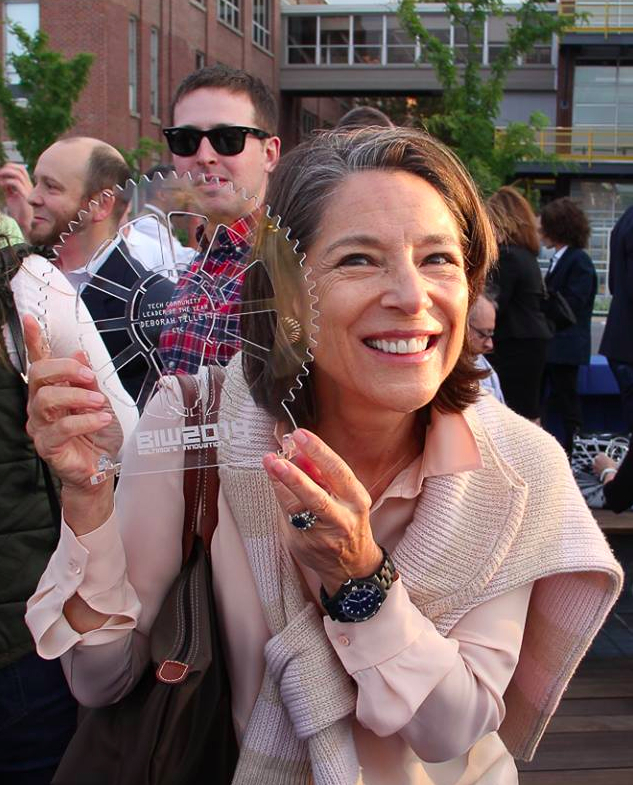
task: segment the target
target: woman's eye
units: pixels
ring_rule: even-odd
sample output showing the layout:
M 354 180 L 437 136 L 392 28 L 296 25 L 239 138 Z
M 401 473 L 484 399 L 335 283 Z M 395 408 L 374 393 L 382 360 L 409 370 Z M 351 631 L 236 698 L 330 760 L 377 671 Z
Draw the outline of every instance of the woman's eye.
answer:
M 428 264 L 433 265 L 437 265 L 452 264 L 456 263 L 456 261 L 451 254 L 441 253 L 436 253 L 425 257 L 422 263 L 426 265 Z
M 344 257 L 339 261 L 338 266 L 369 266 L 372 262 L 370 258 L 362 254 L 351 254 Z

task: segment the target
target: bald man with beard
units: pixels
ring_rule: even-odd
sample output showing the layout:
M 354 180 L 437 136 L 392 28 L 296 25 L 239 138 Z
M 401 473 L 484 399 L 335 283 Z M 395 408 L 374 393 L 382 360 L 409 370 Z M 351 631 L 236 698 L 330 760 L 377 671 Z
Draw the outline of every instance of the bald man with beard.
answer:
M 56 263 L 74 287 L 80 290 L 82 298 L 96 323 L 106 319 L 118 319 L 125 314 L 125 301 L 100 288 L 100 283 L 91 281 L 93 274 L 131 290 L 138 282 L 139 273 L 132 263 L 136 263 L 121 237 L 100 255 L 95 255 L 105 243 L 115 237 L 127 205 L 121 190 L 130 176 L 130 171 L 119 151 L 100 140 L 86 137 L 71 137 L 55 143 L 41 154 L 34 171 L 34 184 L 27 200 L 32 212 L 28 235 L 31 243 L 38 246 L 55 247 L 57 254 Z M 102 331 L 102 337 L 110 355 L 115 362 L 121 382 L 135 402 L 148 394 L 157 376 L 141 356 L 131 359 L 117 367 L 117 357 L 124 359 L 132 355 L 130 339 L 125 330 Z M 174 285 L 165 279 L 156 290 L 162 300 L 168 302 Z M 69 233 L 69 222 L 77 221 Z M 85 266 L 90 261 L 89 271 Z

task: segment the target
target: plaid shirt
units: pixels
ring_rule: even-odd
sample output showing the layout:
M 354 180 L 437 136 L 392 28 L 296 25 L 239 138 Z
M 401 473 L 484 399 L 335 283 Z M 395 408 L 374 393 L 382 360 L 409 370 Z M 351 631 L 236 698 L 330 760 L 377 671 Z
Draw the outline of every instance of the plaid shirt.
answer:
M 229 227 L 221 225 L 217 228 L 212 241 L 202 248 L 187 271 L 179 278 L 169 304 L 165 310 L 165 316 L 171 320 L 170 326 L 164 328 L 160 336 L 159 351 L 166 373 L 195 374 L 202 365 L 212 364 L 226 365 L 240 347 L 239 303 L 244 271 L 247 265 L 254 232 L 260 214 L 258 210 L 240 219 Z

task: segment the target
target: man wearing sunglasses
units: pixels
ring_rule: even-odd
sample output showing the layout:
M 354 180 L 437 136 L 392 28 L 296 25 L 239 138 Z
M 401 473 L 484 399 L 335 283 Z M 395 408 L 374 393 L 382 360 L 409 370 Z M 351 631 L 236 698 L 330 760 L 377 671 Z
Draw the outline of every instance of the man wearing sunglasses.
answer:
M 191 274 L 183 275 L 176 287 L 170 308 L 177 312 L 180 304 L 199 297 L 197 273 L 202 270 L 229 301 L 239 299 L 241 275 L 252 241 L 252 236 L 266 188 L 268 176 L 277 164 L 280 152 L 280 139 L 276 136 L 277 112 L 275 100 L 269 88 L 259 79 L 244 71 L 218 65 L 200 69 L 186 77 L 177 90 L 172 103 L 172 125 L 163 131 L 173 157 L 174 166 L 179 177 L 189 173 L 199 185 L 202 212 L 210 218 L 201 241 L 200 252 L 191 267 Z M 239 334 L 239 316 L 228 316 L 223 321 L 223 339 L 209 335 L 209 325 L 205 320 L 188 322 L 177 330 L 167 329 L 160 336 L 160 352 L 167 369 L 173 373 L 193 373 L 210 360 L 225 364 L 239 348 L 239 340 L 226 340 L 226 334 Z

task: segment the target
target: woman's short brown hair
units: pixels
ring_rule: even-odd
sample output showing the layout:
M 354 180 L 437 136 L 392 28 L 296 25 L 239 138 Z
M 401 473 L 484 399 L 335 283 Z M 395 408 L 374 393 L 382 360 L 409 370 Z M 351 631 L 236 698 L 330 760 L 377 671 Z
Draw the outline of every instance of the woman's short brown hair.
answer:
M 576 248 L 586 248 L 591 230 L 588 218 L 583 210 L 571 199 L 567 197 L 563 197 L 550 202 L 544 206 L 540 214 L 542 234 L 556 243 Z
M 511 245 L 526 248 L 537 256 L 540 246 L 536 218 L 529 203 L 518 190 L 510 186 L 503 186 L 487 200 L 488 213 L 493 225 L 496 237 L 500 245 Z
M 290 237 L 297 241 L 299 252 L 307 253 L 316 239 L 324 210 L 333 193 L 350 174 L 370 170 L 404 171 L 419 176 L 437 190 L 455 219 L 460 232 L 471 305 L 482 289 L 491 263 L 497 252 L 493 231 L 476 187 L 461 163 L 449 149 L 428 134 L 417 130 L 400 128 L 387 129 L 367 128 L 347 132 L 328 131 L 311 138 L 285 155 L 271 177 L 267 193 L 267 202 L 271 215 L 280 217 L 281 225 L 290 228 Z M 447 412 L 461 411 L 476 399 L 482 373 L 475 368 L 473 357 L 466 342 L 456 365 L 440 388 L 433 402 L 437 408 Z M 243 354 L 244 372 L 256 402 L 278 418 L 281 414 L 281 402 L 294 380 L 273 378 Z M 296 396 L 292 411 L 298 423 L 311 428 L 318 420 L 318 405 L 309 374 Z M 267 341 L 272 342 L 276 333 L 273 325 L 253 317 L 243 321 L 244 337 L 257 336 L 257 342 L 262 343 L 262 331 L 268 330 Z M 257 299 L 258 281 L 246 279 L 244 299 Z

